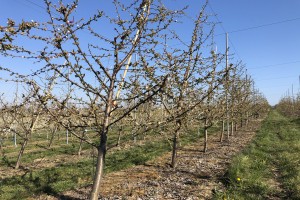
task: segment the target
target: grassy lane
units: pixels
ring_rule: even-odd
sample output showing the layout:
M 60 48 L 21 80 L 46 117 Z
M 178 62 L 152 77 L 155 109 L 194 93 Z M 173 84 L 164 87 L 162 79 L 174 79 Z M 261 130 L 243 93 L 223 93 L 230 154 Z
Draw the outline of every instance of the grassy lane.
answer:
M 22 157 L 21 164 L 25 166 L 31 163 L 36 159 L 47 158 L 51 158 L 55 159 L 55 156 L 60 155 L 70 156 L 77 154 L 79 147 L 80 140 L 73 136 L 69 136 L 69 144 L 66 144 L 65 138 L 62 137 L 64 132 L 60 131 L 60 140 L 55 139 L 51 148 L 48 148 L 48 144 L 49 142 L 45 134 L 37 134 L 33 135 L 28 144 Z M 0 166 L 12 166 L 15 164 L 20 148 L 20 144 L 16 147 L 9 145 L 9 141 L 5 140 L 4 147 L 0 152 L 2 156 L 2 159 L 0 159 Z M 134 145 L 132 137 L 131 132 L 127 126 L 122 134 L 120 146 L 124 144 L 129 145 Z M 116 144 L 118 139 L 118 133 L 116 129 L 111 130 L 107 146 L 112 146 Z M 82 148 L 84 150 L 91 149 L 91 146 L 84 142 L 83 141 Z M 88 134 L 89 138 L 98 139 L 94 132 Z M 146 137 L 152 137 L 158 133 L 153 132 L 149 132 Z
M 300 199 L 300 120 L 294 120 L 286 118 L 279 114 L 277 111 L 273 110 L 265 121 L 253 142 L 240 154 L 233 160 L 228 172 L 228 179 L 226 179 L 228 187 L 226 192 L 217 193 L 215 197 L 217 199 L 244 199 L 248 200 L 253 199 Z

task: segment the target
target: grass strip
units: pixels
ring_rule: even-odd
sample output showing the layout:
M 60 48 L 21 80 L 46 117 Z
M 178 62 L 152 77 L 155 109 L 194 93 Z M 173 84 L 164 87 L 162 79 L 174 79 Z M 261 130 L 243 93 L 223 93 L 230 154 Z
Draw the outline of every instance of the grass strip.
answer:
M 300 158 L 299 154 L 300 150 L 300 120 L 295 120 L 286 118 L 281 115 L 275 110 L 270 112 L 268 117 L 263 123 L 261 129 L 257 134 L 252 143 L 241 153 L 234 158 L 231 164 L 226 178 L 227 190 L 223 192 L 219 192 L 215 195 L 215 199 L 226 199 L 253 200 L 278 198 L 283 199 L 300 199 Z

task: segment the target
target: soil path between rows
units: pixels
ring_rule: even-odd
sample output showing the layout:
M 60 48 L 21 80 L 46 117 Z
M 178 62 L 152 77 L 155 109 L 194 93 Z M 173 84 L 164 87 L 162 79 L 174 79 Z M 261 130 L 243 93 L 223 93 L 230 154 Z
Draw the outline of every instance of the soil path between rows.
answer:
M 210 135 L 208 150 L 205 154 L 202 150 L 203 148 L 203 138 L 199 139 L 199 142 L 185 146 L 178 151 L 178 159 L 176 169 L 169 167 L 171 152 L 167 153 L 158 158 L 148 162 L 144 165 L 135 166 L 121 171 L 110 173 L 104 176 L 100 192 L 102 200 L 113 199 L 168 199 L 211 199 L 214 191 L 223 191 L 225 188 L 222 181 L 233 156 L 239 152 L 251 141 L 259 127 L 261 121 L 255 121 L 251 126 L 251 130 L 245 130 L 236 132 L 234 136 L 231 136 L 229 141 L 219 142 L 219 134 Z M 41 195 L 39 199 L 87 199 L 92 186 L 90 186 L 65 192 L 58 197 L 48 196 Z
M 178 159 L 177 168 L 173 169 L 169 166 L 171 153 L 167 153 L 156 159 L 148 162 L 144 165 L 137 166 L 121 171 L 108 174 L 104 177 L 101 189 L 101 199 L 191 199 L 210 199 L 214 191 L 220 191 L 225 189 L 221 181 L 233 156 L 244 148 L 252 139 L 260 123 L 258 121 L 253 126 L 253 130 L 249 131 L 239 131 L 233 136 L 231 136 L 229 141 L 219 142 L 219 135 L 216 134 L 209 137 L 209 147 L 206 153 L 202 152 L 203 146 L 203 138 L 196 143 L 181 148 L 178 152 Z M 87 199 L 91 186 L 65 192 L 61 197 L 68 199 Z

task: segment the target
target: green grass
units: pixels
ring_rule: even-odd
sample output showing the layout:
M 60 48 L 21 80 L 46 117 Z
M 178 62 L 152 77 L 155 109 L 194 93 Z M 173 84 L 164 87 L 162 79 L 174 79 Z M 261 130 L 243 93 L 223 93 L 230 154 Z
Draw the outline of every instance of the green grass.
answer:
M 24 176 L 16 176 L 0 180 L 0 199 L 24 199 L 43 193 L 57 196 L 64 191 L 91 184 L 94 171 L 93 165 L 96 163 L 91 157 L 87 158 L 84 158 L 80 161 L 76 163 L 68 163 L 55 167 L 33 171 L 29 171 Z M 136 145 L 128 149 L 116 151 L 113 153 L 108 153 L 106 160 L 105 173 L 121 170 L 132 166 L 142 164 L 171 150 L 170 144 L 164 140 L 161 140 L 153 142 L 148 142 L 144 145 Z M 191 142 L 195 142 L 198 138 L 197 134 L 190 132 L 190 133 L 182 135 L 180 144 L 185 145 Z M 47 152 L 47 156 L 51 156 L 51 153 Z
M 0 181 L 0 199 L 24 199 L 33 195 L 34 194 L 44 193 L 54 195 L 58 195 L 58 193 L 63 191 L 67 189 L 71 189 L 84 183 L 83 179 L 84 180 L 91 181 L 92 173 L 91 166 L 87 165 L 87 161 L 83 161 L 71 165 L 69 164 L 62 165 L 58 167 L 43 170 L 39 171 L 30 171 L 22 176 L 16 176 L 9 178 L 4 179 Z
M 268 117 L 264 122 L 254 141 L 240 154 L 234 158 L 230 167 L 226 178 L 228 186 L 227 190 L 216 194 L 214 199 L 237 199 L 241 200 L 260 199 L 268 199 L 271 197 L 277 197 L 283 199 L 300 199 L 300 146 L 300 131 L 299 120 L 285 118 L 276 111 L 271 111 Z M 279 186 L 282 191 L 278 190 Z
M 68 145 L 66 144 L 62 144 L 59 146 L 54 148 L 48 149 L 43 148 L 39 147 L 36 146 L 36 151 L 30 152 L 25 152 L 29 151 L 26 149 L 24 154 L 23 154 L 21 162 L 23 164 L 32 163 L 35 159 L 47 157 L 52 157 L 58 155 L 73 155 L 77 153 L 79 147 L 79 143 L 78 142 L 74 142 Z M 18 154 L 16 153 L 15 155 L 11 156 L 7 156 L 3 156 L 1 160 L 0 161 L 0 165 L 14 165 L 17 159 Z M 83 143 L 82 148 L 85 149 L 89 148 L 89 144 Z M 15 148 L 15 152 L 19 151 L 19 148 Z M 4 154 L 5 155 L 6 151 L 4 149 Z
M 65 131 L 59 131 L 55 137 L 53 143 L 53 147 L 47 150 L 48 146 L 49 140 L 48 140 L 45 132 L 38 134 L 33 134 L 26 148 L 21 160 L 21 163 L 25 165 L 34 161 L 35 159 L 47 157 L 52 157 L 58 155 L 76 155 L 79 147 L 79 140 L 73 136 L 69 136 L 69 144 L 66 144 Z M 0 161 L 0 165 L 6 166 L 14 165 L 17 159 L 19 149 L 20 151 L 21 143 L 16 147 L 12 146 L 12 142 L 10 137 L 10 140 L 5 139 L 5 144 L 2 152 L 4 156 Z M 117 129 L 113 129 L 115 130 L 110 130 L 109 140 L 107 146 L 115 145 L 117 143 L 118 135 Z M 131 127 L 125 127 L 121 140 L 121 142 L 126 142 L 132 140 L 132 136 L 129 129 Z M 83 150 L 92 148 L 89 144 L 83 142 L 82 147 Z M 89 136 L 96 134 L 93 132 L 88 132 Z M 18 137 L 17 141 L 20 142 L 23 140 Z M 95 140 L 98 140 L 98 137 L 91 137 Z M 60 133 L 60 138 L 58 141 L 57 136 Z

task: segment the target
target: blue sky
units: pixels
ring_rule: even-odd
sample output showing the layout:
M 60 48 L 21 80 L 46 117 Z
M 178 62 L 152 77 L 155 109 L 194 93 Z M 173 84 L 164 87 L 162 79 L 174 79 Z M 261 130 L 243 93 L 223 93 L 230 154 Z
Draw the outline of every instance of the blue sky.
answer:
M 299 90 L 300 60 L 300 0 L 214 0 L 210 0 L 210 7 L 206 8 L 209 14 L 216 13 L 219 21 L 221 22 L 217 27 L 215 32 L 217 36 L 215 37 L 218 48 L 218 51 L 224 51 L 225 39 L 224 32 L 229 32 L 230 43 L 229 44 L 231 54 L 234 54 L 235 59 L 241 59 L 246 66 L 249 74 L 255 81 L 256 86 L 267 98 L 270 104 L 273 105 L 277 103 L 282 95 L 286 94 L 288 90 L 291 92 L 293 84 L 295 94 Z M 20 19 L 24 18 L 27 20 L 43 20 L 46 16 L 43 10 L 44 5 L 42 0 L 1 0 L 0 15 L 0 24 L 6 24 L 7 18 Z M 108 0 L 93 0 L 85 1 L 81 0 L 77 14 L 81 17 L 87 17 L 90 13 L 94 13 L 97 7 L 104 10 L 108 10 L 112 11 L 106 2 Z M 164 0 L 168 6 L 176 9 L 189 4 L 187 14 L 192 17 L 199 11 L 203 1 L 197 0 Z M 179 24 L 179 33 L 184 35 L 187 28 L 190 27 L 190 21 L 186 20 Z M 274 24 L 257 28 L 249 29 L 248 28 L 255 27 L 268 24 Z M 10 86 L 2 90 L 11 90 Z M 216 21 L 217 19 L 213 17 L 211 18 Z M 100 29 L 106 27 L 99 27 Z
M 259 89 L 267 98 L 270 104 L 273 105 L 277 103 L 281 96 L 289 90 L 291 94 L 292 84 L 294 88 L 294 93 L 299 91 L 300 59 L 300 1 L 296 0 L 290 0 L 286 1 L 282 0 L 228 0 L 224 1 L 218 0 L 211 0 L 210 4 L 224 27 L 225 31 L 229 32 L 230 46 L 230 50 L 243 60 L 247 67 L 250 75 L 254 78 L 256 85 Z M 230 33 L 232 31 L 254 27 L 273 23 L 277 24 L 244 31 Z M 220 25 L 217 32 L 225 32 Z M 289 21 L 287 20 L 299 18 L 298 19 Z M 277 22 L 287 21 L 282 23 Z

